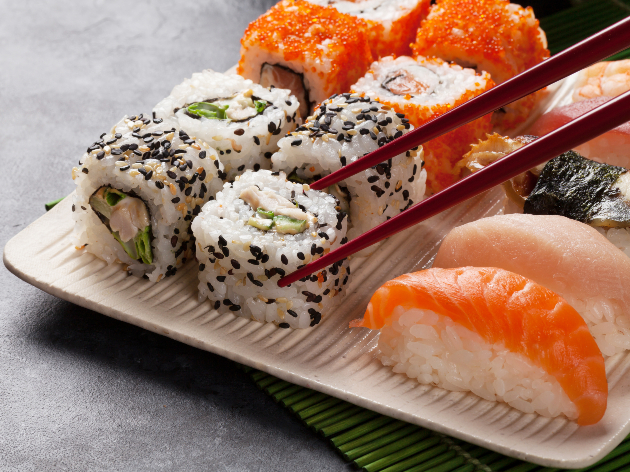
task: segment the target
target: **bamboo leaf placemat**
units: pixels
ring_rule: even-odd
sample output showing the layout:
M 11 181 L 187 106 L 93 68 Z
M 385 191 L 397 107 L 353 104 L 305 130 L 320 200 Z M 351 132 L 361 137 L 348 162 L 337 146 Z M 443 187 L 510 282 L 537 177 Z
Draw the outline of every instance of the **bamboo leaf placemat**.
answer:
M 368 472 L 473 472 L 477 471 L 494 472 L 554 472 L 562 469 L 542 467 L 503 455 L 421 427 L 390 418 L 327 395 L 279 379 L 266 373 L 241 365 L 258 387 L 294 414 L 308 427 L 326 439 L 347 461 Z M 594 465 L 579 471 L 614 472 L 630 469 L 630 435 L 614 451 Z

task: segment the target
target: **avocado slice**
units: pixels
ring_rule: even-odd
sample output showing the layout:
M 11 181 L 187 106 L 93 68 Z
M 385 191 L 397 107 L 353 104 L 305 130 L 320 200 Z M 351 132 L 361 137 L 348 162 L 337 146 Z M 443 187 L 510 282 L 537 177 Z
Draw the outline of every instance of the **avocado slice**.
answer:
M 253 226 L 259 229 L 267 231 L 271 229 L 274 223 L 274 220 L 266 218 L 262 218 L 258 216 L 253 216 L 255 217 L 250 217 L 247 224 Z
M 278 233 L 289 234 L 298 234 L 304 232 L 307 227 L 307 221 L 301 220 L 286 216 L 282 215 L 274 216 L 273 221 L 275 228 Z

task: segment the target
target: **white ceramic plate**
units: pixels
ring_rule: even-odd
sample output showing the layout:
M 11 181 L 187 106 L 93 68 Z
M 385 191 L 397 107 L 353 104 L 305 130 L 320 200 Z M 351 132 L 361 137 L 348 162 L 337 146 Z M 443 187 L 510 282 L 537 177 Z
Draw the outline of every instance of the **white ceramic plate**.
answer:
M 386 415 L 450 435 L 507 455 L 552 467 L 577 468 L 590 465 L 616 447 L 630 431 L 630 379 L 623 376 L 630 366 L 630 355 L 619 355 L 608 360 L 610 395 L 606 415 L 596 426 L 582 427 L 563 419 L 549 419 L 519 412 L 504 404 L 485 401 L 472 394 L 457 393 L 424 386 L 381 365 L 374 355 L 377 334 L 364 329 L 348 329 L 348 321 L 362 316 L 371 294 L 385 281 L 407 272 L 429 267 L 442 238 L 454 226 L 499 212 L 502 206 L 502 192 L 496 189 L 439 215 L 423 224 L 392 237 L 367 259 L 355 259 L 351 262 L 353 278 L 345 299 L 338 308 L 312 330 L 289 330 L 228 315 L 219 315 L 207 301 L 199 302 L 197 296 L 197 266 L 191 262 L 174 276 L 156 284 L 127 275 L 120 265 L 109 265 L 91 255 L 75 248 L 72 241 L 71 199 L 67 198 L 8 242 L 4 251 L 4 263 L 14 274 L 40 289 L 71 302 L 264 371 L 290 382 L 314 389 Z M 566 101 L 572 80 L 551 87 L 551 92 L 532 119 L 549 108 Z

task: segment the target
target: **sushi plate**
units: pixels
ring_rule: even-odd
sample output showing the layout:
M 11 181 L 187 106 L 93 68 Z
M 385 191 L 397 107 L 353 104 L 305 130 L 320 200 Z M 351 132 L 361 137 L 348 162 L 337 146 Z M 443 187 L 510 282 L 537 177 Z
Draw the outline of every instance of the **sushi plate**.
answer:
M 344 301 L 315 328 L 303 330 L 281 329 L 272 324 L 264 324 L 227 314 L 219 315 L 208 301 L 199 301 L 197 294 L 197 266 L 192 261 L 175 275 L 157 284 L 128 275 L 119 264 L 109 265 L 86 252 L 75 248 L 72 238 L 71 198 L 67 198 L 8 242 L 4 250 L 4 263 L 15 275 L 46 292 L 87 308 L 261 370 L 287 381 L 325 393 L 383 414 L 471 442 L 503 454 L 551 467 L 580 468 L 593 464 L 617 446 L 630 431 L 630 378 L 625 375 L 630 367 L 630 356 L 621 354 L 606 360 L 610 391 L 607 413 L 598 424 L 582 428 L 563 418 L 550 419 L 517 411 L 505 404 L 486 401 L 473 394 L 453 392 L 423 385 L 380 364 L 375 355 L 378 333 L 362 329 L 348 329 L 348 321 L 362 316 L 371 295 L 382 283 L 404 273 L 429 267 L 443 237 L 455 226 L 501 212 L 503 195 L 499 189 L 494 189 L 390 238 L 368 258 L 354 258 L 351 262 L 353 278 Z M 570 94 L 572 79 L 553 85 L 531 120 L 545 111 L 566 101 Z

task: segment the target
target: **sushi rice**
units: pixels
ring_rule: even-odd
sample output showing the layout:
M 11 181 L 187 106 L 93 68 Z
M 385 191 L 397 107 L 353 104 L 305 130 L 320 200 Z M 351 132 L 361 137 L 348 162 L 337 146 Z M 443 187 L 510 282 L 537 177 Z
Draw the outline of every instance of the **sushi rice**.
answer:
M 500 343 L 491 344 L 482 339 L 478 334 L 452 321 L 449 317 L 441 315 L 430 310 L 408 309 L 398 306 L 393 312 L 391 325 L 381 329 L 378 345 L 379 357 L 384 366 L 392 366 L 394 372 L 403 373 L 423 384 L 436 386 L 453 391 L 470 391 L 487 401 L 500 401 L 526 413 L 536 413 L 548 417 L 555 417 L 561 414 L 574 421 L 577 417 L 577 410 L 560 385 L 557 379 L 534 364 L 524 355 L 512 352 Z
M 232 180 L 246 169 L 267 169 L 271 168 L 270 157 L 277 149 L 277 141 L 287 133 L 293 130 L 297 123 L 301 122 L 298 110 L 299 102 L 288 90 L 276 88 L 267 88 L 237 75 L 228 75 L 210 70 L 204 70 L 174 87 L 170 95 L 157 104 L 154 111 L 159 118 L 176 118 L 178 128 L 186 130 L 188 134 L 204 141 L 217 150 L 224 165 L 226 174 L 225 180 Z M 197 111 L 199 104 L 209 110 Z M 216 106 L 222 109 L 217 111 Z
M 337 209 L 339 204 L 334 196 L 318 191 L 310 190 L 307 185 L 287 182 L 285 174 L 262 170 L 257 172 L 247 171 L 232 183 L 226 183 L 214 200 L 205 205 L 192 226 L 196 241 L 196 253 L 199 264 L 199 293 L 201 299 L 208 298 L 220 313 L 230 313 L 263 322 L 272 322 L 283 328 L 305 328 L 317 325 L 325 314 L 339 301 L 350 274 L 347 260 L 340 261 L 317 273 L 283 288 L 278 287 L 277 282 L 283 276 L 339 247 L 347 241 L 347 215 Z M 278 199 L 297 203 L 300 209 L 316 218 L 308 221 L 307 228 L 296 234 L 282 234 L 273 229 L 265 230 L 251 224 L 252 218 L 256 218 L 257 208 L 253 208 L 243 195 L 253 187 Z

